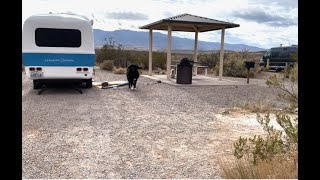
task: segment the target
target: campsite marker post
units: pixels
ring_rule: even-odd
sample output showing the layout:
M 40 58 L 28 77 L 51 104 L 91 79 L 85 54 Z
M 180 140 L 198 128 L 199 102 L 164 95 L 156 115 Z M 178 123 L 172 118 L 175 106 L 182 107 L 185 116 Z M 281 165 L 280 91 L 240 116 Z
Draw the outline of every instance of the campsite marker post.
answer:
M 250 72 L 250 68 L 254 68 L 255 62 L 253 61 L 245 61 L 244 64 L 245 62 L 245 66 L 247 69 L 247 84 L 249 84 L 249 78 Z

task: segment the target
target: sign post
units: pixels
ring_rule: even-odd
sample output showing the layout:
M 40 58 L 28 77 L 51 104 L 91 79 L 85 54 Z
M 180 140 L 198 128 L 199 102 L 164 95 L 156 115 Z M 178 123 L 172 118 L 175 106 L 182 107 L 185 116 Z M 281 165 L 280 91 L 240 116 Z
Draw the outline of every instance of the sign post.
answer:
M 245 66 L 247 69 L 247 84 L 249 84 L 249 78 L 250 72 L 250 68 L 254 68 L 255 62 L 253 61 L 245 61 Z

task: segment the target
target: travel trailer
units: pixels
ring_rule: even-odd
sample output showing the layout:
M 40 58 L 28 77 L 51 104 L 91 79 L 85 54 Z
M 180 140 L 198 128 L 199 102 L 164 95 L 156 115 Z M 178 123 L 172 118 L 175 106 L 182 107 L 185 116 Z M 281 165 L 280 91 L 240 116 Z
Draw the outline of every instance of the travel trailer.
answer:
M 297 45 L 294 45 L 290 46 L 286 46 L 274 47 L 270 49 L 270 50 L 266 52 L 260 61 L 260 66 L 263 67 L 267 67 L 267 62 L 269 58 L 269 69 L 275 70 L 279 71 L 284 69 L 288 66 L 290 66 L 292 67 L 295 62 L 292 58 L 291 55 L 298 52 L 298 47 Z
M 34 89 L 39 89 L 44 84 L 49 81 L 56 81 L 63 80 L 69 82 L 77 82 L 84 83 L 87 88 L 92 88 L 92 79 L 94 72 L 94 63 L 95 53 L 94 49 L 93 28 L 92 30 L 93 21 L 91 21 L 86 17 L 74 14 L 58 13 L 54 14 L 50 13 L 48 14 L 34 15 L 25 20 L 23 27 L 22 40 L 22 58 L 25 69 L 26 76 L 33 80 L 33 85 Z

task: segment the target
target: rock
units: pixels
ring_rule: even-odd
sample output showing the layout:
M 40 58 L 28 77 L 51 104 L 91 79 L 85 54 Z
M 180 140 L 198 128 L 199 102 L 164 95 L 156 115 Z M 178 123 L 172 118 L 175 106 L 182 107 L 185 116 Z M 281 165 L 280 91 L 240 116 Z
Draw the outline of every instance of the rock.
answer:
M 230 114 L 230 111 L 227 110 L 222 113 L 222 114 L 227 115 L 225 114 Z

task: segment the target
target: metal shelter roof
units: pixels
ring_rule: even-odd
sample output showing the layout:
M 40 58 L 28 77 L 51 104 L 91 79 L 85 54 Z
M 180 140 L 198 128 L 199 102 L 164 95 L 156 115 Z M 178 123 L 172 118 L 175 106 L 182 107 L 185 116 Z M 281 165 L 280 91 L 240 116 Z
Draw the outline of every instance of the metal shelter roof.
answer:
M 203 32 L 215 30 L 219 30 L 225 27 L 225 29 L 230 28 L 238 27 L 241 25 L 228 22 L 212 19 L 193 15 L 185 13 L 186 14 L 183 14 L 168 18 L 157 21 L 140 27 L 140 29 L 144 29 L 163 30 L 168 30 L 168 24 L 172 24 L 172 31 L 174 31 L 195 32 L 196 30 L 199 32 Z

